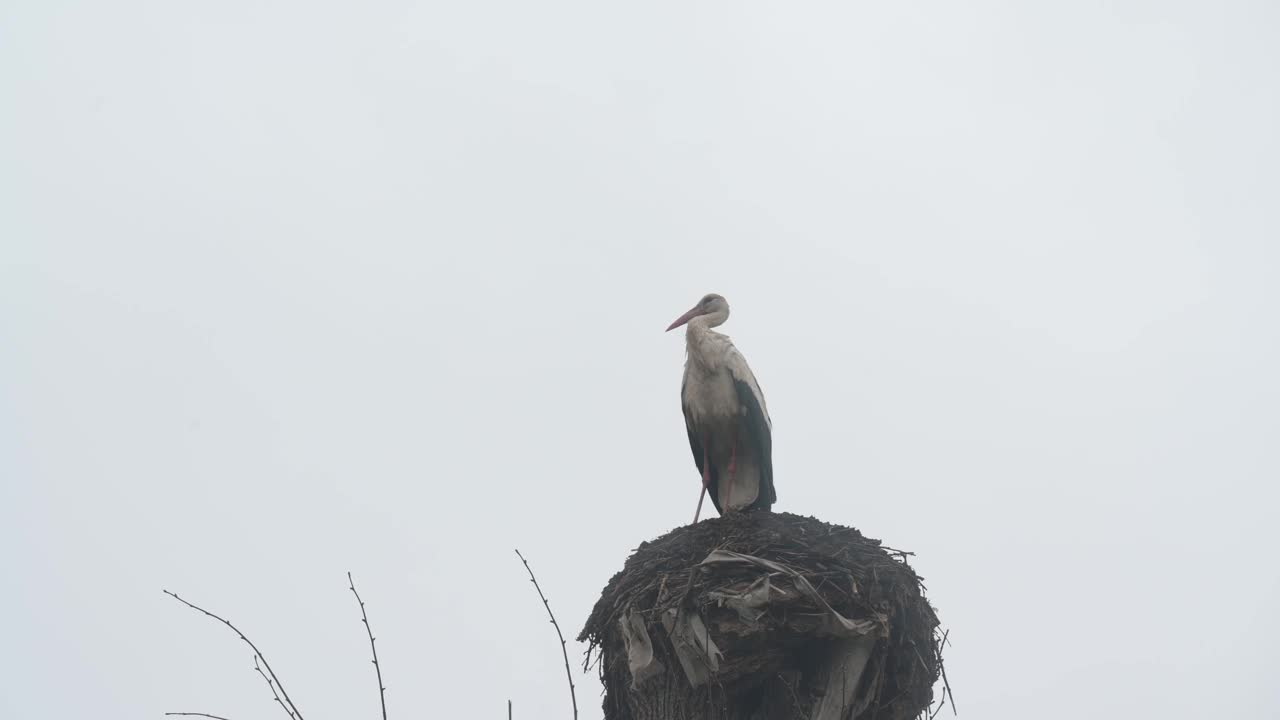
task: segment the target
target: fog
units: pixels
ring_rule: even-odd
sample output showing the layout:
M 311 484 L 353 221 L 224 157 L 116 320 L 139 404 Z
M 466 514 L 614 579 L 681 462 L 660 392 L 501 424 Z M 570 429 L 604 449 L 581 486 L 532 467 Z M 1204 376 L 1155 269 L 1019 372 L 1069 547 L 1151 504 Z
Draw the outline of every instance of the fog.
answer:
M 678 403 L 684 340 L 663 328 L 707 291 L 726 295 L 734 311 L 725 327 L 758 376 L 772 415 L 777 510 L 817 516 L 911 551 L 952 643 L 944 655 L 960 718 L 1269 717 L 1280 708 L 1277 532 L 1280 198 L 1280 6 L 1267 3 L 595 3 L 9 2 L 0 8 L 0 581 L 0 715 L 6 718 L 160 718 L 163 712 L 208 712 L 237 720 L 281 716 L 235 634 L 161 594 L 167 588 L 232 620 L 260 646 L 308 718 L 375 718 L 380 711 L 367 640 L 344 573 L 353 572 L 378 639 L 390 717 L 502 718 L 509 698 L 519 720 L 570 717 L 559 644 L 513 550 L 526 554 L 567 633 L 575 637 L 603 586 L 638 544 L 690 521 L 699 487 Z M 601 717 L 598 680 L 578 675 L 583 720 Z

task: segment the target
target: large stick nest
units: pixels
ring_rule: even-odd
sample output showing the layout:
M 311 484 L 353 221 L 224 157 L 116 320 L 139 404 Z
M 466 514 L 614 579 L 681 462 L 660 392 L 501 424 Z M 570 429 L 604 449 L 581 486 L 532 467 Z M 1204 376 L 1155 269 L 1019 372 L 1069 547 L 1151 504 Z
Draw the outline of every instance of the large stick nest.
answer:
M 942 668 L 939 620 L 924 595 L 922 580 L 906 563 L 906 553 L 890 549 L 854 530 L 791 514 L 764 512 L 728 515 L 679 528 L 638 548 L 603 591 L 578 639 L 589 643 L 588 659 L 596 651 L 605 688 L 605 720 L 647 720 L 658 717 L 719 718 L 904 720 L 927 713 Z

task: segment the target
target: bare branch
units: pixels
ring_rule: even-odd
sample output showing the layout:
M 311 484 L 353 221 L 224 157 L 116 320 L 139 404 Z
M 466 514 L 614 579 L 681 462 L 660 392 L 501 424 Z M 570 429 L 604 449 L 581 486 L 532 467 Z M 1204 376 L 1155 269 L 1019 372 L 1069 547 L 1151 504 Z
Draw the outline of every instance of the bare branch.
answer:
M 376 675 L 379 688 L 383 720 L 387 720 L 387 714 L 385 702 L 385 687 L 384 687 L 376 651 L 375 639 L 370 626 L 365 609 L 365 605 L 355 588 L 351 572 L 347 573 L 351 590 L 355 596 L 360 607 L 362 615 L 362 621 L 366 628 L 370 641 L 373 658 L 372 662 L 375 666 Z
M 576 703 L 576 692 L 568 659 L 566 643 L 560 628 L 547 599 L 541 590 L 536 578 L 527 561 L 517 548 L 516 553 L 521 560 L 529 574 L 532 582 L 549 615 L 551 623 L 554 627 L 560 642 L 567 676 L 570 689 L 574 720 L 578 719 L 578 711 Z
M 277 689 L 276 685 L 263 671 L 262 667 L 259 663 L 259 656 L 255 654 L 253 657 L 254 665 L 254 669 L 263 679 L 267 683 L 273 694 L 274 699 L 290 717 L 292 719 L 296 720 L 296 717 L 289 707 L 284 704 Z
M 251 647 L 255 656 L 255 665 L 260 658 L 262 665 L 267 670 L 264 674 L 259 667 L 258 672 L 267 678 L 269 674 L 268 684 L 272 686 L 273 694 L 277 687 L 284 698 L 282 702 L 277 696 L 277 700 L 293 720 L 303 720 L 303 716 L 292 701 L 287 692 L 264 656 L 254 643 L 229 621 L 219 616 L 189 602 L 171 591 L 163 590 L 163 592 L 186 606 L 222 623 L 236 633 L 239 638 Z
M 165 712 L 164 716 L 189 716 L 209 718 L 213 720 L 229 720 L 223 717 L 205 713 L 193 712 Z

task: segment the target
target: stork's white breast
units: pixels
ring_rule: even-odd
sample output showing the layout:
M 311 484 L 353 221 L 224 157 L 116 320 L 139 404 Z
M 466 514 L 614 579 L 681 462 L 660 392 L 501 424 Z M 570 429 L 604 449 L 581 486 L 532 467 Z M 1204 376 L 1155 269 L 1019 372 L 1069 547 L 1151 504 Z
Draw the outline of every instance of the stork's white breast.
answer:
M 684 390 L 684 401 L 695 420 L 727 418 L 739 415 L 742 411 L 733 377 L 727 369 L 723 367 L 708 371 L 693 366 L 689 369 Z

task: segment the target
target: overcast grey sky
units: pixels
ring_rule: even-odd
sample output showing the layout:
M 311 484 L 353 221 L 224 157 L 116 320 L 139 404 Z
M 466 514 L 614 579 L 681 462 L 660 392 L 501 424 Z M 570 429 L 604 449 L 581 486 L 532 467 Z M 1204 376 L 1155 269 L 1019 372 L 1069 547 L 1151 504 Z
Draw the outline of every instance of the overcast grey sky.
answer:
M 571 635 L 633 546 L 689 521 L 699 489 L 678 404 L 683 338 L 661 330 L 705 292 L 723 292 L 735 310 L 726 328 L 757 372 L 773 417 L 778 510 L 815 515 L 912 551 L 954 643 L 945 657 L 964 718 L 1274 717 L 1280 709 L 1276 493 L 1280 347 L 1275 276 L 1280 255 L 1280 5 L 1270 2 L 960 3 L 238 2 L 7 2 L 0 6 L 0 320 L 0 715 L 6 718 L 158 719 L 163 711 L 203 711 L 241 720 L 279 715 L 234 636 L 160 594 L 167 587 L 228 616 L 260 644 L 309 718 L 374 718 L 377 699 L 362 628 L 343 573 L 353 570 L 378 634 L 392 717 L 501 718 L 510 697 L 521 720 L 569 717 L 559 649 L 511 548 L 525 551 Z M 597 681 L 580 682 L 584 719 L 600 717 Z

